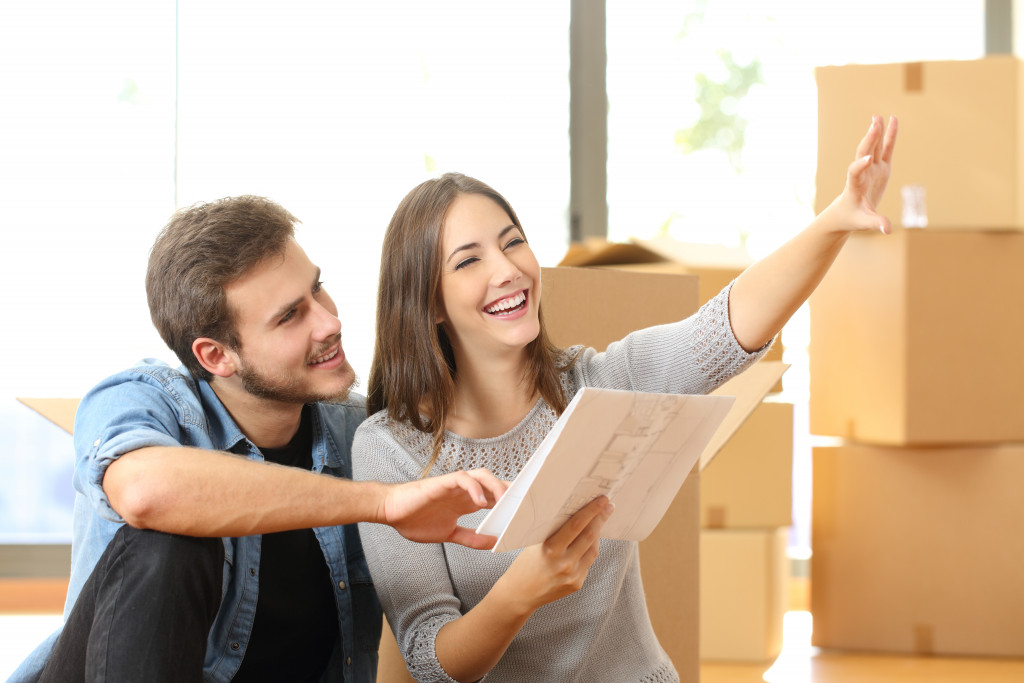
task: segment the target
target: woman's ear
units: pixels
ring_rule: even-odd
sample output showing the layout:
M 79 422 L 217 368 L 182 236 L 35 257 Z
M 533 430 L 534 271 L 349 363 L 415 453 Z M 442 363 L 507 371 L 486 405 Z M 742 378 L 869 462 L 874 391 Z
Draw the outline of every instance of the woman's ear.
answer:
M 237 370 L 239 363 L 238 355 L 222 343 L 209 338 L 197 338 L 192 345 L 192 350 L 201 366 L 213 375 L 226 378 L 232 376 Z

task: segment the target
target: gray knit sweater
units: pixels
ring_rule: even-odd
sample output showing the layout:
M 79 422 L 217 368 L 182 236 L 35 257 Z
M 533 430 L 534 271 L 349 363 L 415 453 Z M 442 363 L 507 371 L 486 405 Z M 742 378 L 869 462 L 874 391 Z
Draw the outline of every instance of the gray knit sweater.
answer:
M 679 677 L 653 632 L 646 609 L 636 542 L 604 539 L 583 587 L 577 592 L 540 608 L 532 615 L 487 677 L 486 681 L 675 682 Z M 477 604 L 517 556 L 518 551 L 499 553 L 472 550 L 453 544 L 418 544 L 405 539 L 389 526 L 360 523 L 360 534 L 376 589 L 410 671 L 417 680 L 452 682 L 435 657 L 434 641 L 440 628 Z M 767 348 L 747 354 L 733 337 L 728 318 L 728 287 L 687 320 L 634 332 L 601 353 L 586 348 L 572 369 L 563 375 L 563 387 L 570 398 L 582 386 L 668 393 L 705 394 L 756 361 Z M 485 466 L 501 479 L 514 480 L 556 420 L 555 412 L 541 399 L 509 433 L 486 439 L 470 439 L 448 432 L 440 456 L 430 475 Z M 401 482 L 417 479 L 431 454 L 431 436 L 391 420 L 381 411 L 361 424 L 352 444 L 354 474 L 356 479 Z M 474 529 L 487 513 L 483 511 L 462 517 L 461 524 Z M 573 355 L 579 346 L 564 352 Z

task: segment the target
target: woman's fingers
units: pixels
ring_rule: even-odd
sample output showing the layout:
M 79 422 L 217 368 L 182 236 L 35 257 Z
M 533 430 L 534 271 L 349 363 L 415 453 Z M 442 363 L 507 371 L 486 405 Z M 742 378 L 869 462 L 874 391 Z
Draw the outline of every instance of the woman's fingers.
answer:
M 545 541 L 545 545 L 554 550 L 563 551 L 571 546 L 580 535 L 586 530 L 592 522 L 602 517 L 600 525 L 609 517 L 613 508 L 607 497 L 602 495 L 596 498 L 578 511 L 568 520 L 550 537 Z

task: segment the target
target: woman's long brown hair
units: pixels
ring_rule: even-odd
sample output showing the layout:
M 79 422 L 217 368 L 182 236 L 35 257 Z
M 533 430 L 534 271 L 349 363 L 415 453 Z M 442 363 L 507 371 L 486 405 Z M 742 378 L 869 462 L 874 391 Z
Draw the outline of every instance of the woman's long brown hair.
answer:
M 391 419 L 408 421 L 415 429 L 432 434 L 432 456 L 423 471 L 425 475 L 434 465 L 439 455 L 449 414 L 453 407 L 457 369 L 450 341 L 439 320 L 442 261 L 441 245 L 443 224 L 448 210 L 460 194 L 476 194 L 488 197 L 497 203 L 522 231 L 518 217 L 504 197 L 485 183 L 461 174 L 449 173 L 437 179 L 425 181 L 408 193 L 398 206 L 386 231 L 382 250 L 377 307 L 375 349 L 369 378 L 367 411 L 371 414 L 386 408 Z M 566 368 L 557 367 L 554 360 L 559 349 L 550 344 L 541 315 L 539 335 L 527 345 L 526 380 L 532 379 L 533 389 L 560 415 L 569 401 L 563 393 L 559 376 Z

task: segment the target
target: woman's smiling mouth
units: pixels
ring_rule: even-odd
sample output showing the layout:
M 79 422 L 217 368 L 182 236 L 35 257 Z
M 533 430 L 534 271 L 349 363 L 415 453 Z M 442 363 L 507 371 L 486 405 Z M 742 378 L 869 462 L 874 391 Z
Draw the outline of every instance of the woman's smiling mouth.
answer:
M 484 311 L 489 314 L 498 316 L 511 314 L 520 310 L 525 306 L 527 299 L 527 294 L 526 290 L 522 290 L 514 295 L 499 300 L 484 307 Z

